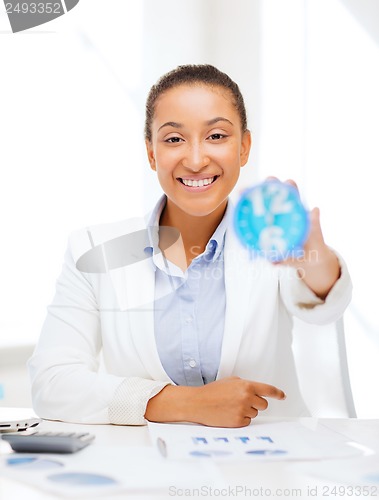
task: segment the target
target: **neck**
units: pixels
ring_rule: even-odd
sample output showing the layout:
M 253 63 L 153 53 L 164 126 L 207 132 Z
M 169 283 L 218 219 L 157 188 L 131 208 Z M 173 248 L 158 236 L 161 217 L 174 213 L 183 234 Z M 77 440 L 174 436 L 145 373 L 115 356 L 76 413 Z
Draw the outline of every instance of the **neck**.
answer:
M 180 232 L 182 241 L 186 255 L 187 265 L 198 255 L 204 251 L 209 240 L 223 218 L 227 204 L 227 200 L 211 213 L 204 216 L 195 216 L 182 211 L 182 210 L 167 199 L 166 205 L 161 215 L 160 221 L 160 225 L 174 227 Z

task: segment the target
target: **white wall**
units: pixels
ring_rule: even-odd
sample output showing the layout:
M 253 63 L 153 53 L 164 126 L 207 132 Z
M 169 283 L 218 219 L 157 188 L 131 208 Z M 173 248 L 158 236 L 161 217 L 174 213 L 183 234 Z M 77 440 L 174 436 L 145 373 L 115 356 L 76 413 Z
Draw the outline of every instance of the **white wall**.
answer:
M 72 12 L 43 27 L 14 35 L 4 32 L 0 36 L 1 77 L 0 84 L 0 214 L 2 242 L 0 249 L 0 260 L 3 264 L 0 288 L 0 345 L 30 342 L 37 340 L 48 302 L 52 299 L 56 277 L 59 273 L 69 232 L 88 224 L 125 218 L 136 209 L 141 212 L 142 164 L 140 143 L 143 126 L 140 113 L 133 99 L 133 92 L 139 87 L 141 53 L 136 42 L 142 33 L 142 7 L 140 2 L 111 1 L 120 16 L 97 0 L 92 2 L 89 16 L 85 1 L 81 2 Z M 2 15 L 0 29 L 8 28 Z
M 322 221 L 327 242 L 342 252 L 349 265 L 354 285 L 353 302 L 345 316 L 345 327 L 348 343 L 350 368 L 356 404 L 361 416 L 379 416 L 379 404 L 377 398 L 373 396 L 379 376 L 379 328 L 376 285 L 379 281 L 379 271 L 375 261 L 377 216 L 378 210 L 376 205 L 377 187 L 372 177 L 379 166 L 379 150 L 377 145 L 379 134 L 379 101 L 378 97 L 379 79 L 379 39 L 372 36 L 364 21 L 369 14 L 379 33 L 378 2 L 358 1 L 321 0 L 308 2 L 307 19 L 307 81 L 306 150 L 307 158 L 306 187 L 310 202 L 321 207 Z M 346 8 L 347 4 L 354 5 L 354 9 Z

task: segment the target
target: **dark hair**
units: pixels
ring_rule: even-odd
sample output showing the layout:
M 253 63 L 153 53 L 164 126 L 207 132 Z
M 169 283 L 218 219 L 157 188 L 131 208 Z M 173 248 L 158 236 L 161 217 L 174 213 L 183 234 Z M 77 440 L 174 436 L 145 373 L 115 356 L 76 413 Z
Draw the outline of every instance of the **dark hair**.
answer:
M 157 99 L 166 91 L 177 86 L 185 84 L 203 84 L 218 87 L 222 87 L 230 91 L 233 97 L 233 103 L 237 110 L 240 116 L 242 131 L 247 131 L 247 119 L 246 110 L 243 97 L 237 84 L 226 74 L 222 72 L 212 65 L 204 64 L 200 65 L 182 65 L 162 76 L 154 86 L 150 89 L 146 103 L 145 128 L 145 139 L 151 141 L 152 137 L 151 126 L 154 115 Z

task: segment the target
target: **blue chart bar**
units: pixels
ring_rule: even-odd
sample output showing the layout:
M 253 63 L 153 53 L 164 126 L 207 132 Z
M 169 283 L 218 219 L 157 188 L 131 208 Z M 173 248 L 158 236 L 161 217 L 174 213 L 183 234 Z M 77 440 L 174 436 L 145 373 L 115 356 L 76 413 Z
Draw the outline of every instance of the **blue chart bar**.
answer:
M 69 473 L 64 473 L 51 475 L 47 477 L 49 481 L 69 486 L 105 486 L 117 484 L 117 481 L 110 477 L 96 474 L 88 473 L 81 473 L 71 472 Z
M 272 437 L 266 436 L 268 437 L 257 437 L 257 439 L 263 440 L 267 441 L 271 443 L 275 443 L 274 442 L 271 438 Z
M 232 455 L 232 452 L 221 450 L 209 450 L 207 449 L 206 451 L 202 451 L 198 450 L 192 451 L 189 453 L 191 456 L 198 457 L 221 457 L 225 456 Z
M 193 440 L 194 443 L 197 444 L 206 444 L 208 443 L 206 438 L 202 437 L 194 437 Z
M 236 439 L 241 441 L 241 442 L 245 444 L 250 441 L 250 438 L 248 437 L 236 437 Z
M 246 451 L 247 454 L 254 455 L 268 456 L 271 455 L 280 455 L 287 454 L 288 452 L 284 450 L 253 450 L 249 451 Z

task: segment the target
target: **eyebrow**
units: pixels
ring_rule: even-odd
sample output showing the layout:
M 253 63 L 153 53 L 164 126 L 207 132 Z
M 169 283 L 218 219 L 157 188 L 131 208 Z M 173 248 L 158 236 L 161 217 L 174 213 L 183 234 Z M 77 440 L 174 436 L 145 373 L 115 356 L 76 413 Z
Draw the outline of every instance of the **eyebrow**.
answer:
M 226 118 L 222 117 L 217 117 L 210 120 L 205 123 L 208 127 L 209 126 L 213 125 L 221 121 L 226 122 L 233 126 L 232 122 Z M 184 126 L 183 124 L 176 122 L 171 121 L 165 123 L 159 127 L 158 132 L 163 128 L 169 126 L 169 127 L 178 128 L 183 128 Z
M 211 120 L 206 123 L 208 126 L 213 125 L 221 121 L 224 122 L 226 122 L 233 126 L 233 123 L 229 120 L 227 118 L 221 117 L 217 117 Z
M 169 126 L 175 128 L 183 128 L 183 124 L 182 124 L 175 122 L 170 121 L 165 123 L 160 127 L 159 126 L 158 132 L 163 128 Z

